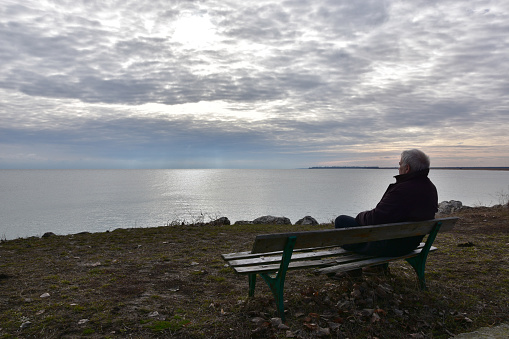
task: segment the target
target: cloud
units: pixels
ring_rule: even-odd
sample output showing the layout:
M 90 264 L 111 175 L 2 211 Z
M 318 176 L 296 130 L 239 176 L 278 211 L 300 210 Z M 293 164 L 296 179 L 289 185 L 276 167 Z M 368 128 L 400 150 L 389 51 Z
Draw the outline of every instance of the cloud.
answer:
M 222 1 L 196 2 L 141 1 L 85 2 L 27 1 L 20 5 L 0 0 L 0 118 L 0 167 L 113 167 L 216 167 L 220 166 L 289 168 L 338 163 L 384 165 L 403 148 L 418 147 L 436 154 L 442 165 L 469 165 L 469 158 L 479 159 L 482 152 L 491 156 L 484 165 L 509 165 L 508 138 L 504 127 L 508 120 L 508 21 L 509 6 L 502 1 L 485 2 L 433 1 L 410 2 L 380 1 L 249 1 L 226 3 Z M 460 152 L 450 149 L 459 142 L 463 145 Z

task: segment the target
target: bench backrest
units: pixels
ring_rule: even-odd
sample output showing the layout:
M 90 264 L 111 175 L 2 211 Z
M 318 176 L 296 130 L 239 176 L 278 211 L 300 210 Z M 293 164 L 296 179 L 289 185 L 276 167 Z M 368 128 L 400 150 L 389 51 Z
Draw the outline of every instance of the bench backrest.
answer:
M 321 247 L 338 246 L 355 243 L 408 237 L 413 236 L 429 234 L 437 223 L 441 223 L 440 231 L 444 231 L 451 230 L 458 219 L 457 217 L 444 218 L 417 222 L 408 222 L 356 227 L 340 229 L 332 229 L 312 231 L 269 234 L 258 235 L 255 240 L 251 253 L 264 253 L 284 250 L 285 245 L 288 237 L 295 236 L 297 237 L 294 249 Z

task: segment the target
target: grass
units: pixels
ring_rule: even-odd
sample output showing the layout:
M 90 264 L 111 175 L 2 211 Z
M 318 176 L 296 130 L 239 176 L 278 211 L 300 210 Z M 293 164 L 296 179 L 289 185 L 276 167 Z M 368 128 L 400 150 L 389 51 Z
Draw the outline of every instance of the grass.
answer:
M 453 231 L 439 234 L 434 244 L 440 249 L 430 255 L 426 269 L 429 291 L 420 291 L 412 268 L 403 261 L 392 264 L 390 275 L 366 274 L 358 280 L 336 280 L 314 275 L 312 270 L 288 272 L 285 290 L 286 328 L 279 329 L 271 320 L 276 314 L 273 296 L 260 278 L 254 298 L 247 298 L 247 277 L 234 274 L 219 257 L 221 253 L 249 250 L 256 234 L 311 229 L 313 226 L 269 225 L 203 226 L 181 225 L 153 228 L 120 229 L 111 232 L 0 241 L 0 338 L 42 338 L 51 337 L 74 338 L 161 338 L 166 337 L 189 338 L 284 338 L 288 335 L 303 338 L 325 337 L 338 338 L 448 338 L 456 334 L 509 321 L 509 209 L 505 207 L 475 207 L 454 214 L 462 218 Z M 43 293 L 50 293 L 49 297 L 42 298 Z

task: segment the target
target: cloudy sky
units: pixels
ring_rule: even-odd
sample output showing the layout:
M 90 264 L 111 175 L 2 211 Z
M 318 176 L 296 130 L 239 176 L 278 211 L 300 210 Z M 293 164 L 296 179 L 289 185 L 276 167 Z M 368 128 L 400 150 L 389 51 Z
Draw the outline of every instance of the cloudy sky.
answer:
M 419 148 L 430 154 L 434 166 L 509 166 L 509 1 L 439 1 L 263 0 L 149 0 L 96 1 L 80 0 L 0 0 L 0 168 L 299 168 L 312 166 L 353 165 L 396 166 L 401 149 Z

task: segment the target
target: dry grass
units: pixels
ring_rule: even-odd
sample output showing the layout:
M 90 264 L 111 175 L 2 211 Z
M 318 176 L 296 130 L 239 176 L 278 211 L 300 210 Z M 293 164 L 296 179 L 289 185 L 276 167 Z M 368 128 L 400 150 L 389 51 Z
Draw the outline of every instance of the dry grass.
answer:
M 263 281 L 259 279 L 255 298 L 247 298 L 247 277 L 237 275 L 223 264 L 220 253 L 250 250 L 255 234 L 307 229 L 302 226 L 185 226 L 127 229 L 104 233 L 21 239 L 0 242 L 0 338 L 125 338 L 163 338 L 167 337 L 196 338 L 302 337 L 365 338 L 447 338 L 452 335 L 509 320 L 509 208 L 479 208 L 461 210 L 455 214 L 461 218 L 454 231 L 440 234 L 434 244 L 440 249 L 429 256 L 427 269 L 428 292 L 418 291 L 416 278 L 410 266 L 403 261 L 391 265 L 391 275 L 366 274 L 358 280 L 333 280 L 323 276 L 315 276 L 311 270 L 293 271 L 288 274 L 285 292 L 288 329 L 279 329 L 269 320 L 276 316 L 273 298 Z M 47 292 L 50 297 L 40 297 Z

